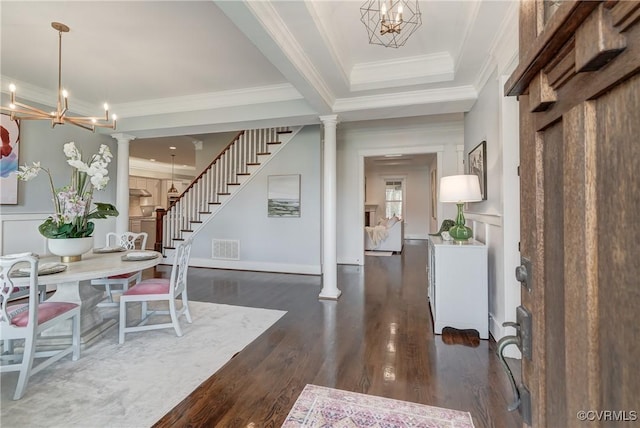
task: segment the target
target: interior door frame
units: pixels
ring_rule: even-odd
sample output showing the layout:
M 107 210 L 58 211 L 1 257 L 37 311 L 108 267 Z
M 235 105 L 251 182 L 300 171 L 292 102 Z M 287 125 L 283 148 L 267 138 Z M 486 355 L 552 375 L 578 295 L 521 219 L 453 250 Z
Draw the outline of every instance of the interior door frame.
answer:
M 438 182 L 441 177 L 442 171 L 442 156 L 446 146 L 440 145 L 434 145 L 432 146 L 398 147 L 391 148 L 363 149 L 358 151 L 358 209 L 358 226 L 364 233 L 365 197 L 364 190 L 365 180 L 365 157 L 382 156 L 389 154 L 436 154 L 437 176 Z M 362 265 L 365 265 L 365 254 L 364 235 L 359 242 L 359 254 L 361 254 Z M 442 205 L 438 202 L 437 211 L 438 225 L 442 216 Z

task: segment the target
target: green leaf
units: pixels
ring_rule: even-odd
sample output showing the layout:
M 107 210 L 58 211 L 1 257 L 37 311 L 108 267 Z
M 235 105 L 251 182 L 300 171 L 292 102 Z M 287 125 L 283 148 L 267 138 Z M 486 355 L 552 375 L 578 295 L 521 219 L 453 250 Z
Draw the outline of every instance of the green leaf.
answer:
M 58 237 L 58 227 L 50 216 L 47 220 L 38 227 L 39 231 L 44 237 L 52 239 Z
M 102 219 L 106 218 L 110 216 L 118 216 L 119 213 L 114 205 L 106 203 L 95 202 L 96 208 L 95 210 L 87 215 L 87 219 Z

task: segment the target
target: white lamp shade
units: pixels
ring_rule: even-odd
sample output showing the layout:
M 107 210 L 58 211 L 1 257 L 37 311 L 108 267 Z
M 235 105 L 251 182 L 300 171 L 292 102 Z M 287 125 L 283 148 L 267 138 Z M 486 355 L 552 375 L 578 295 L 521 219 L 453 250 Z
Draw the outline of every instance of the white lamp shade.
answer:
M 482 201 L 478 176 L 474 175 L 454 175 L 452 176 L 442 177 L 440 182 L 439 195 L 440 202 L 451 203 Z

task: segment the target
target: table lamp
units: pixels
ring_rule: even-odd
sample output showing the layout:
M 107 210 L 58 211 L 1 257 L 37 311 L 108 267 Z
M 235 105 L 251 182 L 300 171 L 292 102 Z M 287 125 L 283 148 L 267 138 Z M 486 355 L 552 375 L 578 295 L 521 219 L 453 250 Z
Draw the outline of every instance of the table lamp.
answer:
M 474 202 L 482 200 L 478 176 L 474 175 L 454 175 L 441 178 L 439 192 L 440 198 L 440 202 L 447 203 L 456 203 L 458 210 L 456 221 L 454 226 L 449 229 L 450 236 L 457 241 L 466 241 L 472 236 L 472 232 L 471 228 L 465 226 L 465 220 L 463 212 L 463 204 L 466 202 Z

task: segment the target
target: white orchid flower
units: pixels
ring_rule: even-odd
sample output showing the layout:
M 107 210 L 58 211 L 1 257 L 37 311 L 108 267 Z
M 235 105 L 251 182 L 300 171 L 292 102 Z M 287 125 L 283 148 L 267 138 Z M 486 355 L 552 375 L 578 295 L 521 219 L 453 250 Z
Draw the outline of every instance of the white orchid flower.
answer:
M 41 169 L 40 162 L 33 162 L 33 165 L 31 166 L 26 165 L 20 166 L 20 171 L 17 172 L 17 175 L 20 180 L 27 181 L 37 177 Z
M 109 180 L 109 177 L 106 177 L 101 174 L 96 174 L 91 177 L 91 182 L 94 187 L 98 190 L 102 190 L 107 184 Z
M 113 157 L 112 153 L 110 151 L 109 147 L 103 144 L 100 147 L 99 151 L 99 155 L 103 158 L 105 162 L 109 163 L 110 162 L 112 157 Z
M 67 163 L 81 172 L 86 172 L 89 168 L 86 163 L 85 163 L 78 159 L 68 159 Z
M 71 142 L 64 144 L 63 149 L 64 152 L 66 157 L 74 160 L 78 160 L 81 159 L 81 155 L 77 148 L 76 147 L 74 142 Z

